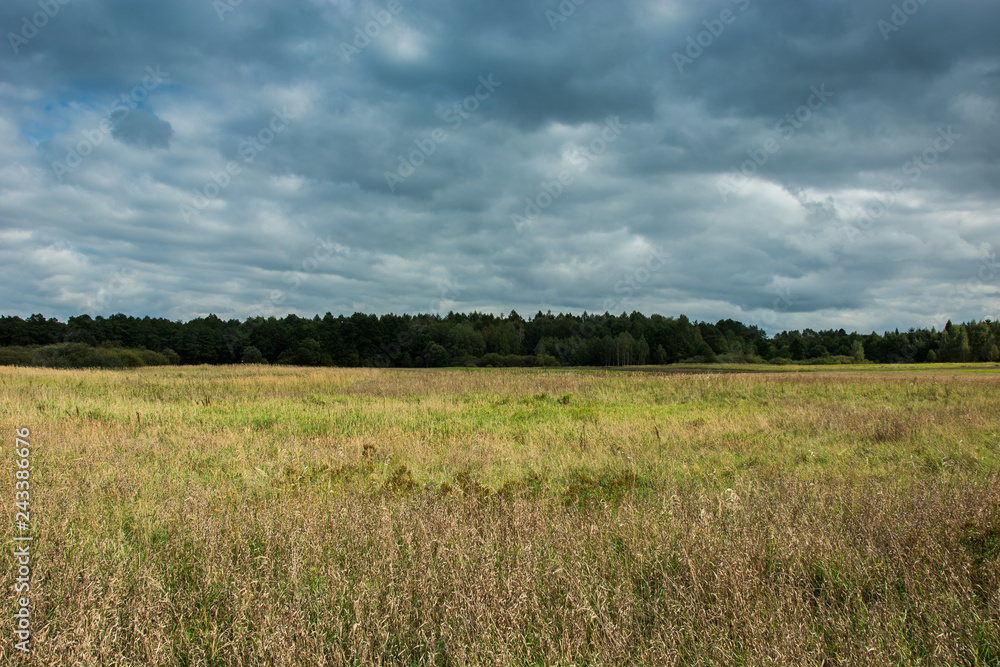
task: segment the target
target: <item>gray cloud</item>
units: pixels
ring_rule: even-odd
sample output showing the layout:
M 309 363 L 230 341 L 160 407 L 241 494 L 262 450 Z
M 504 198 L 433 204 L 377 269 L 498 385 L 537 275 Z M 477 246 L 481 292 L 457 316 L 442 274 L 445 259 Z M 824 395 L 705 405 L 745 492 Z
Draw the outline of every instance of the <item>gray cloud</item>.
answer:
M 173 130 L 170 123 L 143 109 L 138 109 L 125 114 L 111 115 L 114 126 L 111 133 L 116 140 L 142 148 L 169 148 L 170 141 L 173 136 Z
M 730 317 L 776 329 L 827 326 L 863 329 L 942 325 L 945 319 L 1000 317 L 1000 276 L 969 286 L 997 246 L 1000 50 L 993 34 L 1000 6 L 984 1 L 910 3 L 915 12 L 894 16 L 893 3 L 755 0 L 586 2 L 563 17 L 559 2 L 402 2 L 392 14 L 388 2 L 240 3 L 221 15 L 206 2 L 141 3 L 110 0 L 67 4 L 29 40 L 0 54 L 0 312 L 66 317 L 83 311 L 187 318 L 211 312 L 241 318 L 268 307 L 274 314 L 493 309 L 657 312 L 713 320 Z M 0 26 L 16 32 L 37 3 L 21 0 L 0 6 Z M 612 142 L 599 140 L 609 116 L 627 126 Z M 945 150 L 933 148 L 942 130 L 958 136 Z M 480 76 L 501 84 L 484 96 Z M 148 70 L 170 74 L 151 88 Z M 386 172 L 401 178 L 391 190 Z

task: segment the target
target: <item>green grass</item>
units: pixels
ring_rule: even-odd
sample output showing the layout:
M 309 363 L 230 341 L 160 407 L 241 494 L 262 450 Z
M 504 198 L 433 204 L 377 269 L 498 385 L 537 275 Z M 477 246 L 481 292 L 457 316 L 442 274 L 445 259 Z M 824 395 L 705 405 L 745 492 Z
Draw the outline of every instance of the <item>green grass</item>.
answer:
M 994 664 L 1000 644 L 1000 397 L 995 370 L 974 366 L 866 367 L 750 367 L 616 370 L 516 369 L 401 370 L 250 367 L 145 368 L 125 372 L 0 368 L 0 411 L 6 424 L 32 431 L 32 508 L 37 534 L 32 598 L 38 664 L 740 664 Z M 0 494 L 13 500 L 13 475 L 7 455 Z M 2 568 L 15 571 L 9 548 Z M 0 534 L 10 544 L 9 521 Z

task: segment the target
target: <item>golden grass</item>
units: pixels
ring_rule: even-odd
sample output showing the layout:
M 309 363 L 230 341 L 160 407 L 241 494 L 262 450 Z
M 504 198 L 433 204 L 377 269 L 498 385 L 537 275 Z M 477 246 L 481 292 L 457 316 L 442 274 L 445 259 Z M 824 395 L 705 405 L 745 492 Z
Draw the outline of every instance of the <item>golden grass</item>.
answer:
M 34 656 L 26 662 L 4 641 L 0 658 L 26 664 L 146 665 L 998 664 L 1000 657 L 1000 401 L 996 375 L 949 371 L 672 375 L 645 373 L 506 370 L 464 371 L 205 367 L 99 371 L 0 368 L 0 403 L 8 433 L 0 497 L 13 499 L 13 426 L 33 430 L 32 517 L 37 525 L 32 586 Z M 3 558 L 4 588 L 11 591 L 14 562 L 9 548 Z M 9 520 L 0 534 L 11 545 Z

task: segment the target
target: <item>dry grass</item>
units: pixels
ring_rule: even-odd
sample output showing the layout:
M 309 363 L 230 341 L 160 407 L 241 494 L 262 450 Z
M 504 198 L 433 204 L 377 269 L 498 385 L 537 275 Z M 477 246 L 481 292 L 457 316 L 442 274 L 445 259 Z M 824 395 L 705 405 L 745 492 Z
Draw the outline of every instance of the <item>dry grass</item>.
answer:
M 0 369 L 3 423 L 32 428 L 34 459 L 32 506 L 37 532 L 32 586 L 34 665 L 342 665 L 1000 664 L 1000 405 L 996 375 L 948 372 L 674 376 L 591 372 L 318 370 L 234 367 L 113 372 Z M 6 453 L 0 497 L 13 499 L 13 477 Z M 8 548 L 3 559 L 4 588 L 10 592 L 14 561 Z M 0 658 L 19 660 L 5 639 Z M 0 534 L 9 545 L 12 527 L 3 524 Z

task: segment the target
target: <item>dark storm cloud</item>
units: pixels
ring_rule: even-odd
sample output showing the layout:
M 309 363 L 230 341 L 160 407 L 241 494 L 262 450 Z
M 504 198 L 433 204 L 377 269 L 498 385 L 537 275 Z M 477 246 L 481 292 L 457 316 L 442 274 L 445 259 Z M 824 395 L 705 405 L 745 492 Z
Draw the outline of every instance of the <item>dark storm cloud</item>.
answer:
M 772 330 L 795 327 L 896 328 L 998 316 L 1000 276 L 972 281 L 997 246 L 1000 53 L 994 34 L 1000 15 L 996 3 L 720 0 L 700 2 L 334 2 L 109 2 L 68 2 L 36 27 L 37 1 L 3 3 L 0 24 L 7 41 L 0 55 L 0 274 L 0 303 L 8 313 L 123 312 L 185 318 L 210 312 L 228 315 L 494 309 L 685 313 L 699 319 L 737 318 Z

